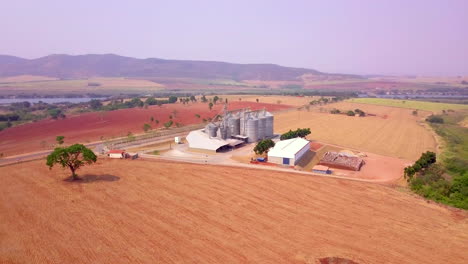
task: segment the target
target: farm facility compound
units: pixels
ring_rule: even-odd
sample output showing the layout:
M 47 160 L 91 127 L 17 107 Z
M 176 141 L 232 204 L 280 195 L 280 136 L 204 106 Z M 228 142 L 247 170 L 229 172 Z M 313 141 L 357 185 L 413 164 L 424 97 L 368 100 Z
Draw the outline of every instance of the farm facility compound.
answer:
M 269 112 L 264 109 L 253 111 L 249 109 L 245 109 L 229 111 L 225 107 L 223 116 L 221 120 L 210 123 L 203 129 L 192 131 L 189 134 L 186 138 L 188 142 L 190 149 L 195 150 L 201 150 L 213 152 L 221 151 L 235 147 L 245 143 L 250 143 L 269 138 L 274 136 L 273 130 L 274 116 Z
M 288 139 L 277 142 L 273 148 L 269 150 L 268 155 L 268 161 L 272 163 L 287 165 L 293 166 L 297 164 L 303 156 L 307 154 L 310 148 L 310 141 L 299 137 L 298 138 Z

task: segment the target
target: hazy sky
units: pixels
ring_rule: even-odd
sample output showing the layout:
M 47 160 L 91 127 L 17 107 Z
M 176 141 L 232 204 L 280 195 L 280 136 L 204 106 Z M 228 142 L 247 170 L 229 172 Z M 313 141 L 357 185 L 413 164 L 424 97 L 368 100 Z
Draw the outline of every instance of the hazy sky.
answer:
M 322 71 L 367 74 L 468 75 L 468 0 L 351 0 L 297 1 L 293 0 L 273 1 L 238 0 L 228 1 L 219 0 L 207 1 L 107 0 L 55 0 L 1 0 L 0 29 L 0 53 L 28 58 L 34 58 L 57 53 L 77 54 L 96 53 L 110 53 L 141 58 L 153 57 L 171 59 L 213 60 L 241 63 L 273 63 L 288 66 L 313 68 Z

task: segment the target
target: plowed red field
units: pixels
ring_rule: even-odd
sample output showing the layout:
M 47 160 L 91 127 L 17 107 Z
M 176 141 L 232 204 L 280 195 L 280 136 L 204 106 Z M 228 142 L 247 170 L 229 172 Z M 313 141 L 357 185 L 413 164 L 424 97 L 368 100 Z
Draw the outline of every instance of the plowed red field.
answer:
M 44 120 L 34 123 L 25 124 L 17 127 L 0 131 L 0 154 L 9 155 L 32 152 L 44 149 L 49 149 L 51 144 L 53 144 L 56 136 L 61 135 L 65 136 L 67 143 L 85 142 L 98 141 L 103 137 L 107 138 L 125 136 L 128 132 L 137 133 L 143 133 L 143 124 L 148 123 L 154 128 L 158 128 L 163 127 L 163 123 L 169 121 L 169 116 L 173 114 L 173 110 L 177 111 L 173 119 L 174 123 L 178 122 L 185 125 L 192 124 L 201 123 L 203 118 L 212 117 L 219 113 L 223 107 L 221 104 L 215 105 L 210 112 L 207 104 L 201 103 L 186 105 L 178 103 L 163 105 L 162 107 L 154 106 L 147 109 L 139 108 L 116 110 L 118 111 L 86 113 L 74 116 L 70 116 L 62 120 Z M 287 105 L 270 104 L 250 102 L 230 102 L 228 108 L 229 110 L 238 109 L 249 107 L 253 110 L 256 110 L 265 108 L 270 111 L 275 111 L 292 107 Z M 159 124 L 149 121 L 151 117 L 159 121 Z M 200 119 L 194 115 L 201 115 Z
M 77 173 L 85 180 L 81 182 L 63 182 L 70 173 L 59 168 L 48 170 L 42 161 L 25 163 L 0 168 L 0 263 L 317 263 L 318 258 L 335 257 L 349 259 L 360 264 L 371 263 L 465 263 L 468 258 L 468 219 L 465 213 L 426 202 L 422 198 L 387 187 L 373 184 L 271 171 L 241 168 L 145 161 L 109 160 L 102 159 L 95 165 L 84 168 Z

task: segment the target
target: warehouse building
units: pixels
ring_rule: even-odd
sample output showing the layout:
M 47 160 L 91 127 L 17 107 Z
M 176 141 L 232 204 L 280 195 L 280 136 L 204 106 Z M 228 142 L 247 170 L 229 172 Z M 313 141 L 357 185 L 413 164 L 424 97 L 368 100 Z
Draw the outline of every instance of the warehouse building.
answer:
M 310 141 L 302 138 L 294 138 L 277 142 L 274 147 L 269 150 L 268 155 L 268 161 L 272 163 L 294 166 L 310 151 Z
M 189 134 L 186 138 L 189 145 L 190 149 L 212 151 L 217 152 L 238 146 L 244 143 L 253 143 L 264 139 L 273 137 L 273 125 L 274 119 L 273 115 L 265 110 L 252 111 L 249 109 L 243 109 L 235 111 L 227 111 L 225 106 L 223 115 L 213 122 L 209 123 L 204 129 L 192 131 Z

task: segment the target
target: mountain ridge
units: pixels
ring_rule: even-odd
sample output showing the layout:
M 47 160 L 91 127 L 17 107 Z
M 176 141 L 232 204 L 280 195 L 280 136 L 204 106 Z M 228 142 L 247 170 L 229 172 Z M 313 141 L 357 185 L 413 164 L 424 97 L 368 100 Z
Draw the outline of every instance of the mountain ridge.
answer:
M 312 69 L 280 66 L 276 64 L 263 63 L 253 64 L 243 64 L 215 61 L 185 60 L 173 60 L 157 58 L 149 58 L 141 59 L 113 54 L 85 54 L 81 55 L 54 54 L 34 59 L 28 59 L 7 55 L 0 55 L 0 77 L 7 77 L 19 75 L 35 75 L 53 77 L 64 79 L 99 77 L 161 77 L 184 78 L 217 79 L 250 80 L 283 81 L 299 80 L 303 74 L 326 76 L 346 76 L 360 78 L 360 76 L 348 74 L 333 74 L 325 73 Z

